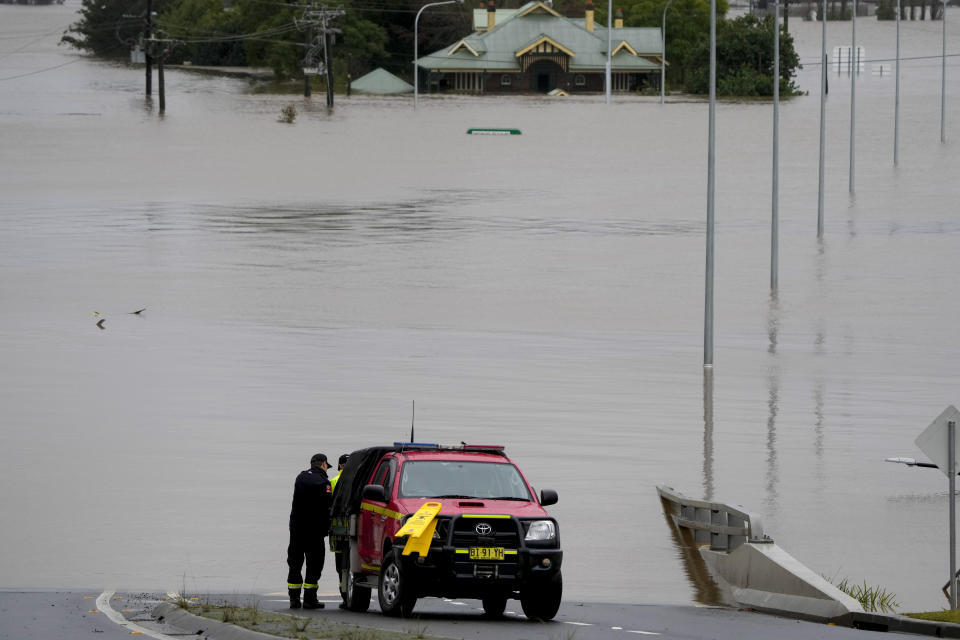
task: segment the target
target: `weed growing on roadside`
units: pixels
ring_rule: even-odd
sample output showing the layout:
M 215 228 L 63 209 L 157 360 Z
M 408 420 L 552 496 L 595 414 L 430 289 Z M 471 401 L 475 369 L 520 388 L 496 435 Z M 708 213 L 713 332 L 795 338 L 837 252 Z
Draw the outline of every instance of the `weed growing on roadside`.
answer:
M 838 589 L 858 601 L 866 612 L 894 613 L 900 604 L 896 599 L 896 595 L 882 587 L 869 585 L 864 580 L 862 584 L 850 583 L 849 579 L 845 578 L 834 584 Z

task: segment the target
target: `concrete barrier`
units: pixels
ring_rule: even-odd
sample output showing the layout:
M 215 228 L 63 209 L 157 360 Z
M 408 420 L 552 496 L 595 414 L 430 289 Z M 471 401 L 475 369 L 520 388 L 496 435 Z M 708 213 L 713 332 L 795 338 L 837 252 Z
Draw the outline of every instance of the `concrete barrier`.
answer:
M 677 537 L 697 547 L 706 567 L 727 601 L 751 609 L 817 621 L 832 621 L 854 613 L 864 613 L 860 603 L 841 591 L 780 548 L 763 531 L 759 518 L 739 506 L 687 498 L 670 487 L 657 486 L 667 517 L 682 534 Z

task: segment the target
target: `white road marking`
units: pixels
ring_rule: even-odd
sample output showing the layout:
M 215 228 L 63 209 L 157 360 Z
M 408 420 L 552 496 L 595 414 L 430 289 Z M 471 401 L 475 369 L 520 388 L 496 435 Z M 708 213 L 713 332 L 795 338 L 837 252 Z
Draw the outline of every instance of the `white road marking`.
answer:
M 574 625 L 579 626 L 593 626 L 592 623 L 588 623 L 571 621 L 562 621 L 566 624 Z
M 622 627 L 616 626 L 612 627 L 611 626 L 611 630 L 622 630 Z
M 97 599 L 96 604 L 97 608 L 101 611 L 112 621 L 122 627 L 133 632 L 160 640 L 177 640 L 170 636 L 144 628 L 128 620 L 121 614 L 115 611 L 110 605 L 110 600 L 115 592 L 111 590 L 103 592 Z
M 646 635 L 659 635 L 661 634 L 657 632 L 653 632 L 638 630 L 627 630 L 628 633 L 632 633 Z

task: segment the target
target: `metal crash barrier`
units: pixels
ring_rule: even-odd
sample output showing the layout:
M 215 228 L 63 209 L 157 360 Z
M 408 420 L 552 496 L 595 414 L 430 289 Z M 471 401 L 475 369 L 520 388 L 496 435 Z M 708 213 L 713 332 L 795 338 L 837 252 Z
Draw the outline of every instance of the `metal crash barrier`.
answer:
M 762 521 L 759 515 L 751 513 L 738 506 L 689 498 L 667 486 L 660 485 L 656 487 L 664 506 L 665 512 L 671 517 L 678 528 L 689 530 L 697 545 L 708 545 L 712 551 L 733 551 L 746 542 L 759 543 L 772 543 L 773 539 L 764 534 Z
M 875 620 L 864 620 L 853 616 L 865 615 L 859 603 L 780 548 L 764 533 L 761 518 L 739 506 L 689 498 L 669 487 L 657 486 L 667 521 L 681 551 L 680 556 L 694 585 L 698 600 L 706 604 L 716 601 L 735 604 L 742 608 L 818 621 L 840 621 L 850 624 L 876 624 Z

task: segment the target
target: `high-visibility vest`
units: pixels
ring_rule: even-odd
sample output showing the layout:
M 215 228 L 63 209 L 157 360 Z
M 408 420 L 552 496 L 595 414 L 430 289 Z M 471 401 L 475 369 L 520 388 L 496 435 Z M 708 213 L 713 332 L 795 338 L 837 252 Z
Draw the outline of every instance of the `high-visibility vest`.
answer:
M 330 480 L 331 490 L 335 490 L 340 474 L 338 471 L 337 475 L 333 476 Z

